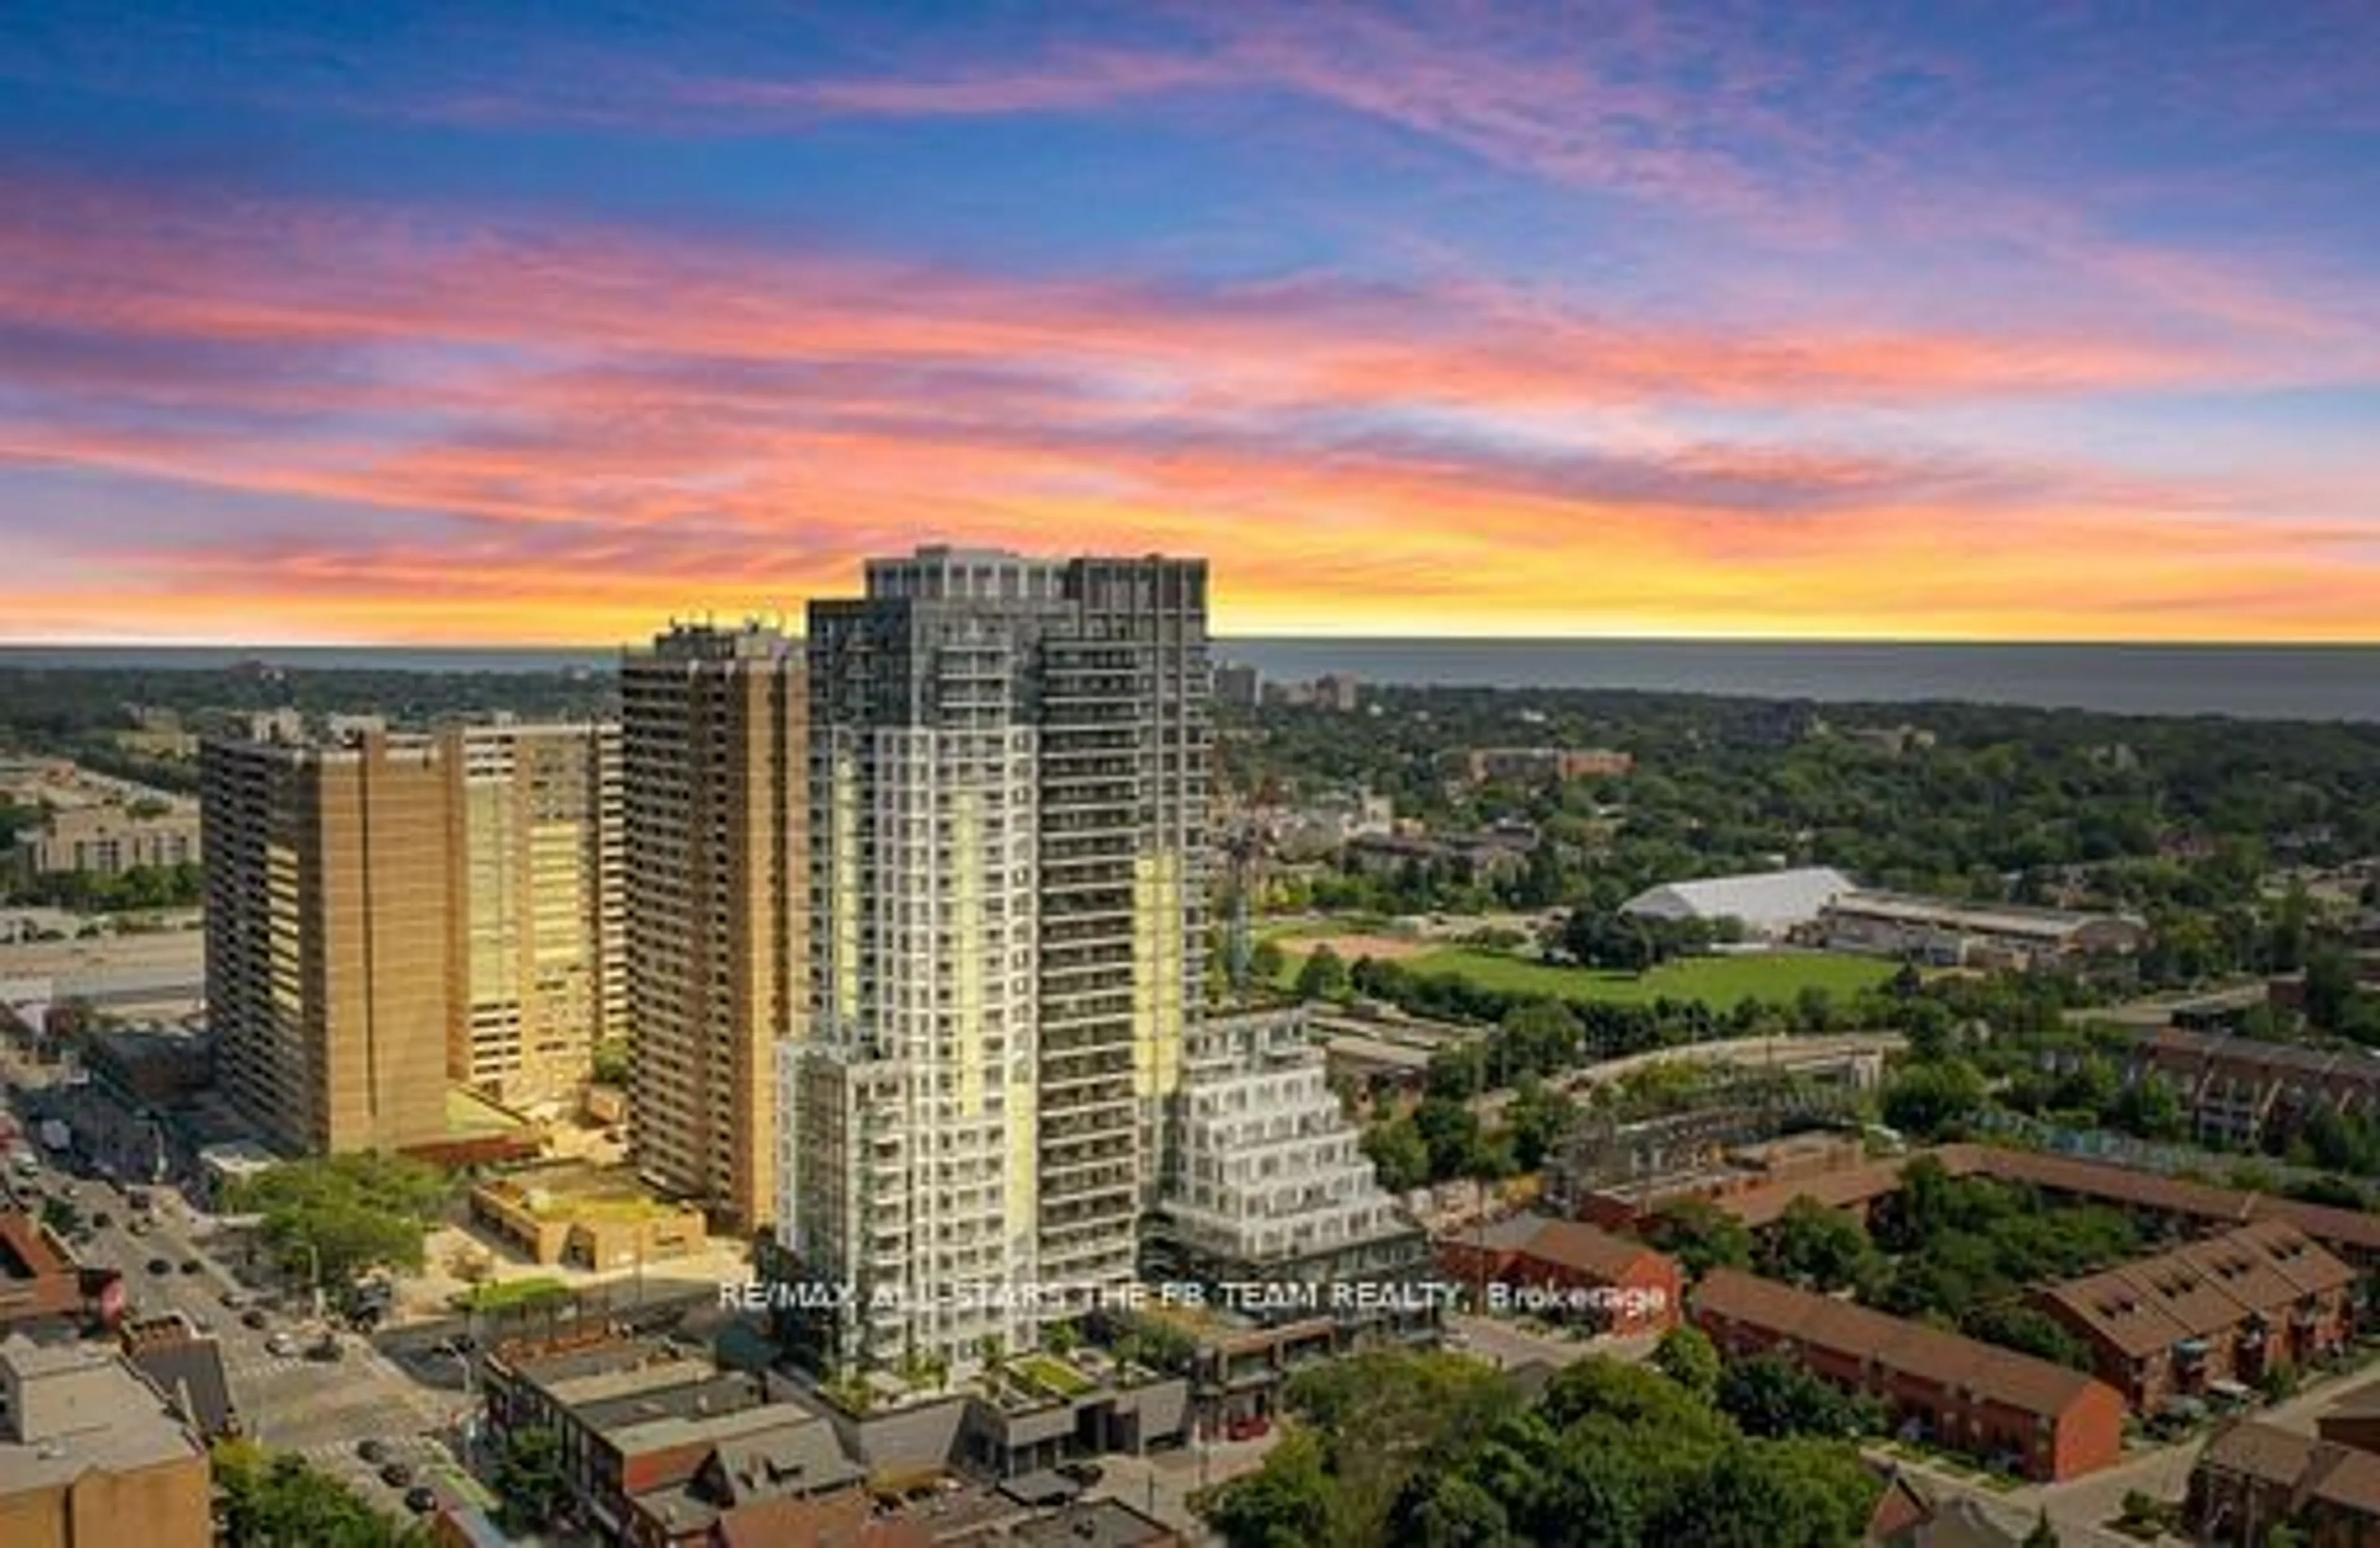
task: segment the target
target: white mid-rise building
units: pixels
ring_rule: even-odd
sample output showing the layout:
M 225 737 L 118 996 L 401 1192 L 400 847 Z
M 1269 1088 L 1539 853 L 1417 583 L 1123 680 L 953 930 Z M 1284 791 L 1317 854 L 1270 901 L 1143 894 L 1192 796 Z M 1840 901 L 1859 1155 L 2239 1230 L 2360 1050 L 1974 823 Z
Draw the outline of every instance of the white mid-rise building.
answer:
M 1169 1167 L 1158 1235 L 1160 1259 L 1171 1269 L 1208 1279 L 1322 1280 L 1388 1276 L 1415 1268 L 1427 1251 L 1421 1232 L 1380 1185 L 1354 1123 L 1327 1079 L 1325 1051 L 1308 1040 L 1302 1010 L 1277 1010 L 1210 1018 L 1191 1038 L 1176 1103 L 1176 1152 Z

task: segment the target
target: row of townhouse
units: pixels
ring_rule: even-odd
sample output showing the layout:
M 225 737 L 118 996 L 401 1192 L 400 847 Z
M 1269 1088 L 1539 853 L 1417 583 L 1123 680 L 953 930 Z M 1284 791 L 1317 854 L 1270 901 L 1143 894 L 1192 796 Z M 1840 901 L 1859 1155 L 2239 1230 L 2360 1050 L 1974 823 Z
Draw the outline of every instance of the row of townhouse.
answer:
M 2169 1252 L 2039 1290 L 2033 1303 L 2087 1344 L 2095 1373 L 2122 1392 L 2134 1409 L 2152 1412 L 2176 1398 L 2240 1396 L 2276 1371 L 2299 1369 L 2338 1353 L 2352 1337 L 2355 1271 L 2286 1222 L 2265 1221 L 2180 1246 Z
M 2040 1481 L 2058 1481 L 2111 1465 L 2122 1457 L 2125 1404 L 2119 1391 L 2087 1373 L 1738 1270 L 1721 1268 L 1706 1276 L 1691 1299 L 1691 1319 L 1730 1359 L 1780 1351 L 1822 1379 L 1884 1403 L 1900 1434 L 1966 1454 Z

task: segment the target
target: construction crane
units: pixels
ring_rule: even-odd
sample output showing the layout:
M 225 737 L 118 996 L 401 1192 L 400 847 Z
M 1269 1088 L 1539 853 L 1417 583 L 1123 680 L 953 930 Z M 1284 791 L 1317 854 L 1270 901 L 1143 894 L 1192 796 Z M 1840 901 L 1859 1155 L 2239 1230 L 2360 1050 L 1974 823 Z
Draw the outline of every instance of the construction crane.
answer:
M 1234 827 L 1223 841 L 1229 915 L 1226 938 L 1226 965 L 1229 983 L 1234 998 L 1245 994 L 1253 954 L 1250 900 L 1263 856 L 1262 842 L 1251 825 L 1242 824 Z

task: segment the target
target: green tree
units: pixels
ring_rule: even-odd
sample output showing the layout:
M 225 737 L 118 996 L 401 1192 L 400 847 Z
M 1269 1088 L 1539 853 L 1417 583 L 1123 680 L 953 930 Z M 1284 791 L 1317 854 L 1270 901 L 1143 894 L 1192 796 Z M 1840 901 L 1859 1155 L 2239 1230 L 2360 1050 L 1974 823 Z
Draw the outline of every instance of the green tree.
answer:
M 2188 1119 L 2178 1093 L 2163 1080 L 2147 1077 L 2126 1085 L 2105 1114 L 2107 1122 L 2123 1131 L 2146 1139 L 2165 1141 L 2180 1140 L 2188 1132 Z
M 1750 1435 L 1773 1439 L 1798 1436 L 1847 1439 L 1876 1433 L 1882 1428 L 1880 1411 L 1874 1401 L 1846 1394 L 1781 1355 L 1764 1355 L 1727 1365 L 1717 1389 L 1718 1405 Z
M 1689 1324 L 1682 1324 L 1664 1333 L 1652 1356 L 1655 1367 L 1686 1390 L 1708 1399 L 1716 1397 L 1722 1373 L 1722 1363 L 1715 1346 L 1706 1334 Z
M 1863 1225 L 1847 1212 L 1829 1207 L 1805 1196 L 1793 1199 L 1780 1218 L 1768 1256 L 1770 1274 L 1815 1289 L 1829 1291 L 1851 1288 L 1874 1261 L 1875 1250 Z
M 1362 1143 L 1365 1153 L 1373 1163 L 1381 1187 L 1400 1193 L 1426 1186 L 1431 1181 L 1431 1151 L 1410 1115 L 1377 1120 L 1366 1129 Z
M 600 1042 L 592 1051 L 591 1076 L 597 1083 L 624 1088 L 632 1079 L 632 1053 L 629 1042 L 625 1037 Z
M 1477 1116 L 1467 1105 L 1433 1096 L 1426 1099 L 1414 1110 L 1413 1122 L 1428 1152 L 1431 1180 L 1445 1180 L 1466 1175 L 1479 1154 L 1482 1142 L 1481 1127 Z
M 443 1218 L 453 1191 L 450 1180 L 435 1168 L 407 1159 L 364 1153 L 279 1164 L 232 1188 L 227 1200 L 229 1212 L 261 1215 L 261 1232 L 278 1260 L 297 1273 L 319 1274 L 322 1286 L 337 1292 L 370 1266 L 385 1264 L 417 1271 L 422 1267 L 424 1231 Z
M 333 1476 L 315 1469 L 295 1454 L 271 1454 L 250 1442 L 232 1441 L 216 1445 L 212 1457 L 214 1483 L 222 1495 L 225 1542 L 229 1548 L 424 1548 L 427 1532 L 380 1512 Z
M 1524 1076 L 1505 1113 L 1511 1128 L 1514 1155 L 1521 1171 L 1536 1171 L 1555 1144 L 1576 1120 L 1576 1105 L 1565 1093 L 1545 1086 L 1535 1075 Z
M 1336 1529 L 1342 1490 L 1325 1470 L 1322 1443 L 1316 1434 L 1293 1431 L 1275 1447 L 1258 1471 L 1221 1485 L 1207 1510 L 1208 1522 L 1231 1548 L 1305 1548 L 1343 1540 Z
M 1880 1110 L 1887 1124 L 1906 1133 L 1930 1139 L 1956 1137 L 1984 1107 L 1987 1090 L 1982 1074 L 1966 1059 L 1953 1058 L 1938 1062 L 1908 1064 L 1888 1078 L 1880 1095 Z
M 1294 989 L 1301 998 L 1311 1000 L 1345 998 L 1351 986 L 1348 966 L 1329 945 L 1318 945 L 1306 958 L 1298 974 Z
M 1285 955 L 1278 941 L 1269 937 L 1257 940 L 1249 952 L 1249 974 L 1254 983 L 1264 985 L 1277 985 L 1286 967 Z
M 560 1433 L 548 1426 L 532 1426 L 511 1432 L 498 1460 L 494 1485 L 506 1528 L 519 1534 L 541 1530 L 551 1520 L 566 1494 Z
M 1664 1205 L 1648 1223 L 1646 1235 L 1653 1245 L 1677 1258 L 1692 1277 L 1698 1279 L 1716 1267 L 1751 1268 L 1755 1247 L 1752 1234 L 1742 1222 L 1706 1200 L 1689 1199 Z
M 81 1228 L 82 1214 L 73 1202 L 64 1197 L 50 1196 L 44 1198 L 40 1214 L 41 1224 L 57 1236 L 69 1237 Z
M 1491 1492 L 1462 1472 L 1452 1472 L 1418 1480 L 1419 1498 L 1409 1506 L 1400 1506 L 1401 1524 L 1393 1541 L 1421 1548 L 1518 1548 L 1522 1541 L 1513 1535 L 1506 1508 Z
M 1498 1414 L 1510 1409 L 1512 1392 L 1498 1371 L 1464 1356 L 1444 1352 L 1372 1351 L 1312 1368 L 1293 1378 L 1284 1397 L 1291 1413 L 1327 1436 L 1328 1472 L 1342 1486 L 1334 1518 L 1346 1541 L 1378 1542 L 1396 1502 L 1413 1477 L 1443 1467 L 1489 1428 Z

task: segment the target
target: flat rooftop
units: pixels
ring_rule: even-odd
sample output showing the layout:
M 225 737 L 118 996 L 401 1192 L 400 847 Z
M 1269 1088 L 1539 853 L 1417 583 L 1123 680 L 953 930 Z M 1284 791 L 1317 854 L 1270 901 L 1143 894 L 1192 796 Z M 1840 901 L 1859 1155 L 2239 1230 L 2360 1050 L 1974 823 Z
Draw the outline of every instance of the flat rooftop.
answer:
M 469 1139 L 507 1135 L 527 1127 L 527 1119 L 463 1087 L 449 1087 L 444 1100 L 447 1138 Z
M 104 1421 L 21 1442 L 0 1438 L 0 1496 L 66 1485 L 91 1471 L 128 1473 L 202 1457 L 201 1444 L 170 1410 L 162 1396 L 110 1352 L 77 1346 L 44 1348 L 17 1337 L 0 1346 L 0 1358 L 24 1385 L 61 1380 L 100 1389 Z
M 512 1173 L 492 1179 L 480 1186 L 487 1193 L 543 1221 L 579 1220 L 630 1222 L 671 1217 L 687 1213 L 687 1207 L 660 1200 L 627 1169 L 566 1163 Z

